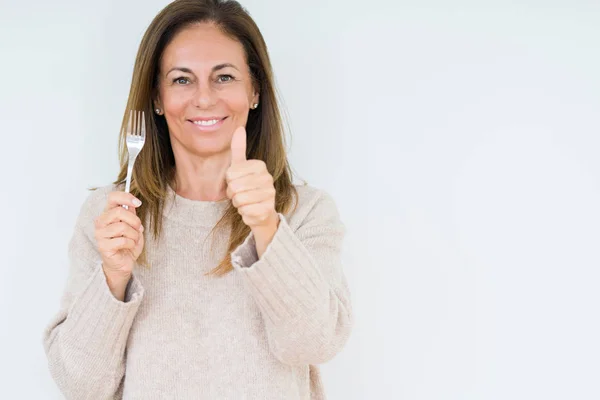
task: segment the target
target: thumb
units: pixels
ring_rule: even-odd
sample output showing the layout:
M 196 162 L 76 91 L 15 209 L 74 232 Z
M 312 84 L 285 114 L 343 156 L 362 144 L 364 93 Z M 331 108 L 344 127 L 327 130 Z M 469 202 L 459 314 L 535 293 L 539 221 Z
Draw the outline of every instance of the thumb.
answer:
M 238 127 L 234 132 L 232 137 L 231 146 L 232 165 L 240 162 L 246 161 L 246 132 L 244 127 Z

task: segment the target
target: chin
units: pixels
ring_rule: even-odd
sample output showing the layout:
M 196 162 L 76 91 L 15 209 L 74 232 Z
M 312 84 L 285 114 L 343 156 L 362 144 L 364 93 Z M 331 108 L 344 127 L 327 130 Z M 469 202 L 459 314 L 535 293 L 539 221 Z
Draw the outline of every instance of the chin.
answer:
M 226 152 L 230 149 L 230 144 L 225 135 L 217 135 L 219 136 L 208 137 L 210 138 L 202 137 L 198 137 L 194 138 L 193 142 L 188 144 L 187 148 L 191 152 L 196 155 L 200 156 L 205 157 Z

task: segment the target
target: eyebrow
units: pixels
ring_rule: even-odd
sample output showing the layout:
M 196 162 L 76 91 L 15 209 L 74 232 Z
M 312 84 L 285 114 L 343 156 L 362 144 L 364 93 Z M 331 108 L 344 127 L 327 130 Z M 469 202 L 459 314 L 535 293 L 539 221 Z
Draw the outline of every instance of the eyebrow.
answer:
M 233 68 L 239 71 L 239 69 L 234 65 L 230 63 L 222 63 L 224 64 L 219 64 L 215 66 L 212 68 L 212 72 L 213 72 L 229 67 Z M 186 73 L 194 74 L 193 73 L 189 68 L 183 67 L 174 67 L 165 74 L 166 75 L 167 75 L 173 71 L 177 70 Z

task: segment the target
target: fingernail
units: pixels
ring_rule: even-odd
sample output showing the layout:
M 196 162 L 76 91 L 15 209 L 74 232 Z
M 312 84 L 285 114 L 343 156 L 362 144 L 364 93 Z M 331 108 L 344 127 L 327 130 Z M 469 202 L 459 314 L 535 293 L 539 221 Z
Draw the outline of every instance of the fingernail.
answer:
M 134 206 L 138 207 L 141 206 L 142 202 L 139 199 L 135 198 L 134 198 L 132 202 L 134 205 Z
M 144 229 L 143 225 L 140 225 L 139 231 L 142 232 L 144 231 Z

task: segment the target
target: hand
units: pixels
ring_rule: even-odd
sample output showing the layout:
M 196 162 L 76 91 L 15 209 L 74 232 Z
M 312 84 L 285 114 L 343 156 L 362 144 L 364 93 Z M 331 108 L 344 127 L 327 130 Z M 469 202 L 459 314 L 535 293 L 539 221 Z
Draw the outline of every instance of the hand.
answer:
M 266 164 L 261 160 L 246 160 L 246 130 L 241 126 L 233 134 L 231 145 L 232 163 L 226 173 L 227 189 L 227 196 L 242 217 L 244 223 L 254 230 L 256 228 L 277 226 L 279 218 L 275 209 L 275 191 L 273 178 L 266 168 Z
M 99 252 L 102 259 L 102 267 L 109 286 L 115 297 L 122 299 L 127 284 L 131 276 L 135 262 L 141 253 L 144 245 L 143 227 L 140 220 L 137 216 L 135 210 L 142 203 L 134 204 L 135 197 L 129 193 L 121 192 L 111 192 L 108 196 L 107 204 L 103 213 L 95 220 L 95 236 Z M 124 209 L 121 205 L 129 205 L 129 210 Z

